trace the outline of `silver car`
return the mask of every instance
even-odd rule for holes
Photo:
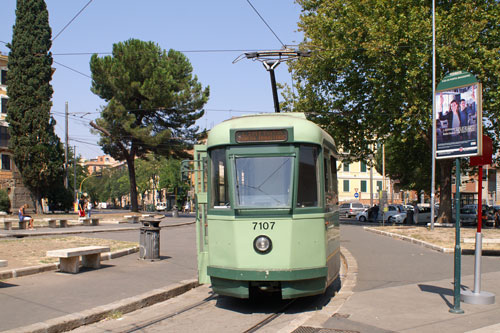
[[[356,216],[359,212],[363,212],[365,209],[363,205],[359,202],[352,202],[348,203],[345,203],[341,204],[339,208],[340,216],[344,216],[348,218],[351,217]]]

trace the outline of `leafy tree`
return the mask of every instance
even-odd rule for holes
[[[181,180],[180,174],[181,164],[181,160],[175,159],[168,159],[161,164],[160,175],[160,183],[159,181],[160,188],[166,188],[168,192],[173,192],[177,194],[177,206],[180,208],[187,197],[187,193],[189,189],[189,185],[185,182]]]
[[[52,56],[49,51],[51,46],[51,29],[49,25],[46,5],[43,0],[26,0],[17,2],[16,15],[16,20],[13,31],[12,43],[7,45],[10,49],[8,61],[8,81],[7,92],[9,96],[9,106],[6,119],[9,124],[10,141],[8,146],[13,152],[13,159],[21,174],[24,185],[30,190],[39,210],[42,197],[46,196],[51,188],[57,187],[63,180],[64,171],[63,166],[64,156],[62,147],[59,139],[54,132],[55,120],[50,116],[51,100],[53,90],[50,83],[52,76]]]
[[[393,173],[407,179],[406,183],[419,183],[424,180],[412,179],[415,168],[404,168],[404,164],[425,167],[420,163],[422,154],[431,154],[432,118],[432,16],[429,2],[410,0],[387,1],[383,0],[355,1],[327,0],[297,0],[303,8],[299,26],[304,31],[305,39],[301,47],[311,49],[313,55],[292,65],[297,81],[297,96],[288,99],[286,107],[311,113],[311,118],[322,126],[331,134],[342,149],[350,152],[353,159],[363,159],[371,154],[370,148],[377,142],[383,142],[394,136],[390,141],[393,150],[407,153],[392,161],[398,164]],[[488,121],[484,121],[484,131],[496,140],[500,132],[500,89],[498,72],[500,68],[500,44],[492,41],[499,41],[500,7],[495,0],[438,1],[436,2],[437,52],[437,78],[459,69],[473,73],[483,84],[483,115]],[[441,188],[440,218],[451,219],[451,178],[452,160],[440,160],[438,164]]]
[[[10,200],[6,191],[4,190],[0,190],[0,211],[5,212],[9,212],[11,207],[11,205]]]
[[[192,67],[188,59],[181,53],[172,49],[167,52],[152,42],[146,42],[133,39],[113,45],[112,55],[99,58],[97,54],[93,55],[90,62],[92,77],[92,91],[109,103],[102,109],[101,117],[91,124],[101,135],[100,144],[104,152],[119,160],[126,160],[129,174],[132,211],[138,211],[135,166],[135,157],[143,157],[150,152],[164,156],[187,157],[186,151],[199,138],[198,127],[194,126],[195,121],[204,115],[203,107],[208,100],[209,88],[203,89],[196,76],[193,76]]]

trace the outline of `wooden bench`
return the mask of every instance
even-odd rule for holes
[[[127,215],[123,217],[128,220],[127,221],[127,222],[132,223],[138,223],[140,218],[140,216],[136,215]]]
[[[57,226],[56,221],[58,221],[54,218],[45,218],[44,220],[48,223],[48,227],[51,228],[56,228]]]
[[[6,260],[0,260],[0,267],[6,267],[8,265],[8,261]]]
[[[96,268],[100,268],[101,253],[110,251],[110,247],[100,246],[88,246],[84,247],[74,248],[55,250],[47,251],[46,255],[49,257],[56,257],[60,259],[60,272],[79,273],[79,259],[81,255],[82,259],[82,267]]]

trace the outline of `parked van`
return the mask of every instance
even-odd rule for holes
[[[359,212],[363,212],[365,209],[363,205],[359,202],[351,202],[349,203],[345,203],[341,204],[339,208],[339,212],[340,216],[344,216],[348,218],[351,217],[356,216]]]

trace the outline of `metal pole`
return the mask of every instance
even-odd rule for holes
[[[280,113],[279,103],[277,91],[276,82],[275,76],[274,69],[270,69],[272,70],[269,70],[271,79],[271,81],[273,96],[275,112],[278,113]]]
[[[436,75],[436,53],[435,38],[436,40],[435,31],[435,0],[432,0],[432,42],[433,46],[432,63],[432,152],[431,183],[431,220],[430,222],[432,231],[434,228],[435,206],[435,168],[436,160],[435,162],[436,148],[436,120],[435,99],[436,91],[435,93],[436,85],[435,87]]]
[[[69,179],[68,160],[69,156],[68,149],[69,136],[68,135],[68,102],[66,102],[65,105],[65,177],[64,184],[66,189],[68,189],[69,185]]]
[[[456,314],[463,314],[464,312],[460,307],[460,298],[461,276],[461,257],[460,234],[460,158],[456,158],[456,202],[455,206],[456,210],[456,217],[455,226],[456,234],[455,241],[454,264],[454,306],[449,311]]]
[[[277,91],[276,81],[275,77],[274,70],[279,64],[279,61],[277,60],[274,61],[270,60],[271,61],[267,61],[263,62],[263,64],[266,69],[266,70],[270,72],[271,83],[273,96],[275,112],[280,113],[279,103]]]
[[[482,247],[482,235],[481,231],[482,225],[482,188],[483,166],[479,166],[478,193],[478,202],[477,217],[478,221],[477,226],[475,250],[475,259],[474,282],[474,287],[473,292],[466,290],[461,292],[461,298],[465,303],[472,304],[494,304],[495,300],[495,295],[489,292],[481,291],[481,269]]]
[[[77,181],[76,174],[76,155],[76,146],[74,146],[74,160],[73,164],[74,174],[74,188],[75,202],[79,201],[78,200],[78,194],[76,186]]]

